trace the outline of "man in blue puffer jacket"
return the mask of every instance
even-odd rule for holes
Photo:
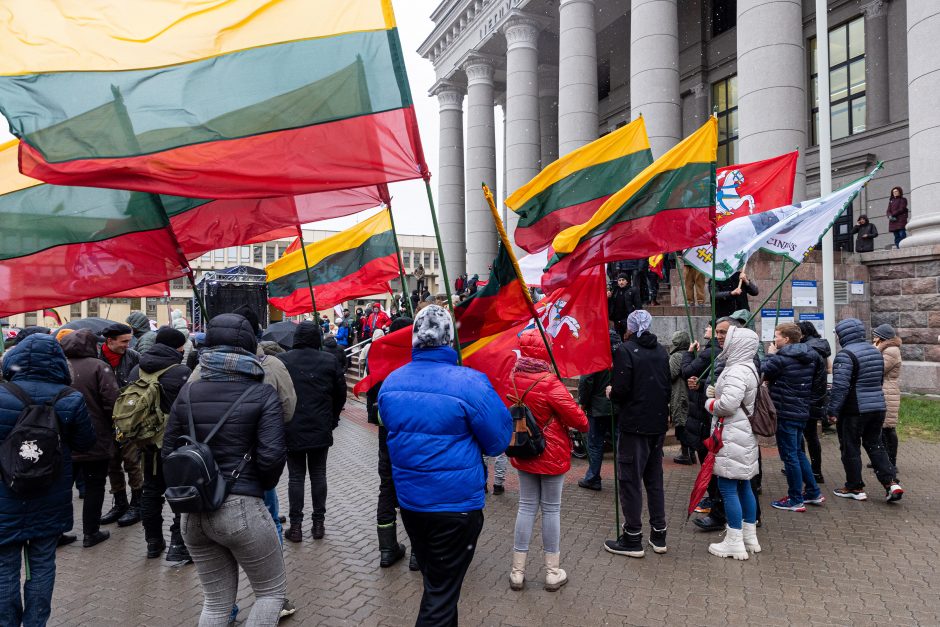
[[[59,399],[55,406],[61,429],[62,471],[51,487],[42,493],[23,498],[13,493],[4,483],[0,482],[0,625],[45,625],[50,615],[55,576],[55,552],[59,536],[73,527],[73,513],[71,499],[72,474],[71,449],[88,452],[96,442],[83,396],[77,390]],[[58,342],[51,335],[37,334],[28,337],[6,354],[3,363],[3,378],[17,386],[38,404],[52,400],[71,380],[66,357]],[[8,437],[24,407],[22,402],[6,389],[0,386],[0,443]],[[30,577],[20,590],[21,557],[24,553],[28,561]]]
[[[449,312],[432,304],[421,311],[414,321],[412,362],[391,373],[384,382],[378,397],[379,417],[388,432],[387,441],[394,482],[403,520],[424,579],[424,592],[416,625],[457,625],[457,602],[463,580],[472,559],[483,522],[485,476],[481,455],[496,456],[505,450],[511,438],[512,422],[508,411],[483,373],[457,366],[457,354],[451,346],[455,334]]]
[[[836,496],[858,500],[867,500],[862,477],[861,446],[866,450],[879,480],[885,488],[887,502],[900,500],[904,490],[894,480],[896,473],[885,449],[880,435],[885,416],[886,406],[882,385],[884,374],[884,362],[880,351],[866,340],[863,322],[854,318],[849,318],[836,324],[836,332],[842,349],[833,361],[833,377],[828,413],[832,422],[837,422],[842,461],[846,474],[845,487],[834,490]]]

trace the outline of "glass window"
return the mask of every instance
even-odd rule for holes
[[[402,253],[403,265],[407,268],[411,267],[411,251],[403,251]]]
[[[146,314],[149,318],[154,319],[157,317],[157,313],[158,299],[151,297],[146,299]]]
[[[257,244],[252,246],[252,262],[255,264],[262,265],[264,264],[263,253],[263,245]]]
[[[251,259],[251,246],[241,246],[240,249],[240,259],[242,263],[249,263]]]
[[[224,262],[224,256],[225,252],[224,249],[218,249],[213,252],[215,262]]]
[[[25,315],[25,326],[34,326],[38,324],[37,319],[38,321],[38,316],[36,312],[26,312]]]
[[[270,244],[265,244],[265,263],[269,264],[276,260],[276,248],[275,244]]]
[[[737,0],[712,0],[711,9],[711,33],[713,37],[721,34],[735,27],[737,14]]]
[[[81,318],[81,303],[76,303],[71,305],[70,306],[70,320],[76,320]]]
[[[95,317],[99,316],[99,299],[92,299],[87,302],[87,313],[89,317]]]
[[[834,141],[866,130],[866,89],[864,49],[865,45],[864,18],[859,17],[848,23],[834,28],[829,32],[830,54],[830,69],[831,136]],[[811,88],[812,142],[818,145],[818,112],[819,108],[818,73],[816,58],[816,40],[812,39],[809,43],[812,69]]]
[[[430,257],[430,252],[425,252],[423,256],[424,259],[423,264],[426,270],[429,270],[431,266]]]
[[[718,121],[718,167],[723,167],[735,163],[738,138],[738,114],[736,80],[736,75],[712,84],[712,102],[717,111]]]

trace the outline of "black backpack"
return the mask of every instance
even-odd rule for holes
[[[13,428],[0,445],[0,475],[11,491],[23,498],[39,496],[55,482],[61,474],[63,462],[59,421],[54,408],[57,401],[76,391],[68,386],[64,387],[49,401],[44,404],[37,404],[18,385],[3,381],[0,385],[25,405]]]
[[[548,427],[555,417],[553,417],[542,427],[540,427],[531,411],[524,402],[525,397],[534,386],[549,375],[544,375],[527,388],[522,396],[518,398],[518,392],[513,378],[513,385],[516,396],[511,395],[507,396],[514,403],[510,408],[510,414],[512,418],[514,427],[511,441],[505,452],[507,456],[522,459],[529,459],[537,457],[544,452],[546,446],[543,429]]]
[[[234,482],[252,458],[251,451],[246,452],[235,469],[227,476],[223,476],[215,460],[208,443],[226,421],[235,409],[254,387],[247,387],[220,419],[202,442],[197,441],[192,411],[189,386],[186,390],[186,397],[190,435],[178,438],[189,443],[180,446],[168,455],[163,462],[163,472],[166,486],[165,497],[174,513],[192,513],[211,512],[220,508]]]

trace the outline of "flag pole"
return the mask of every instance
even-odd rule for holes
[[[618,537],[624,532],[621,526],[620,517],[619,488],[619,475],[617,467],[618,444],[619,440],[617,432],[615,416],[612,403],[610,403],[611,433],[611,437],[613,440],[614,458],[613,462],[615,487],[613,491],[614,495],[616,528],[616,536]],[[600,455],[603,457],[603,448]]]
[[[483,182],[482,189],[492,214],[501,241],[511,261],[515,274],[524,294],[528,307],[538,329],[549,356],[556,375],[560,377],[560,371],[558,367],[540,317],[536,309],[527,284],[524,279],[499,213],[496,207],[493,195],[487,185]]]
[[[395,246],[402,289],[409,315],[413,320],[414,314],[410,297],[408,293],[408,288],[397,232],[395,225],[392,209],[389,200],[386,204],[389,215]],[[441,259],[442,266],[443,268],[443,259]]]
[[[449,278],[446,266],[439,226],[432,191],[430,185],[430,174],[425,171],[424,181],[433,225],[435,232],[437,246],[447,301],[454,321],[454,339],[459,365],[463,365],[460,347],[459,333]]]
[[[317,309],[315,299],[314,290],[312,286],[312,277],[310,271],[306,249],[306,245],[303,236],[301,227],[298,223],[297,228],[298,238],[300,242],[307,280],[309,292],[311,299],[311,304],[315,322],[319,325],[319,321],[317,318]]]
[[[830,228],[822,237],[822,267],[824,338],[829,341],[831,346],[835,346],[835,302],[834,251],[833,236]],[[824,197],[832,193],[831,101],[826,97],[820,97],[818,130],[820,197]],[[830,64],[828,26],[828,6],[826,0],[815,0],[815,20],[817,39],[816,63],[818,68],[826,68],[826,71],[818,72],[818,94],[830,94],[829,68]]]
[[[775,316],[775,328],[778,327],[783,287],[785,280],[786,260],[784,257],[781,261],[781,278],[776,291],[778,295]]]

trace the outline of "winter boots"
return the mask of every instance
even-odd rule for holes
[[[150,559],[158,558],[166,548],[166,543],[162,536],[155,538],[147,539],[147,558]]]
[[[377,533],[379,542],[380,554],[380,568],[387,568],[395,564],[405,556],[406,550],[404,544],[398,542],[397,535],[397,524],[394,522],[384,525],[377,525]]]
[[[722,558],[731,557],[737,560],[747,560],[749,555],[744,543],[743,530],[727,527],[724,540],[720,543],[710,544],[708,549],[709,553]]]
[[[323,539],[325,532],[324,519],[320,519],[318,520],[313,520],[311,532],[314,539]]]
[[[132,490],[132,498],[126,512],[117,520],[118,527],[123,527],[135,525],[141,521],[141,503],[142,489]]]
[[[165,559],[167,562],[178,563],[191,562],[192,560],[187,548],[179,531],[172,531],[171,534],[170,544],[167,550]]]
[[[694,458],[694,452],[687,446],[683,444],[681,447],[681,451],[679,455],[673,458],[674,463],[681,465],[691,465],[695,463]]]
[[[746,550],[752,553],[758,553],[762,551],[758,541],[756,529],[757,529],[756,523],[751,523],[743,522],[742,528],[743,540]]]
[[[546,572],[544,589],[548,591],[557,591],[562,586],[567,583],[567,576],[565,571],[559,567],[560,557],[560,553],[544,553]]]
[[[525,568],[527,557],[527,552],[513,551],[512,562],[510,577],[510,588],[517,591],[524,589],[525,577]]]
[[[113,506],[100,520],[100,525],[107,525],[118,521],[129,510],[129,506],[125,490],[120,492],[114,493],[113,498]]]

